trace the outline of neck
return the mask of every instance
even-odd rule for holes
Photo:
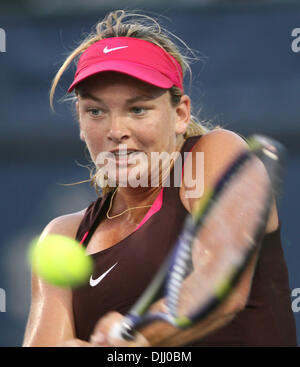
[[[161,187],[143,187],[139,188],[125,187],[119,187],[114,197],[110,213],[110,217],[116,215],[127,209],[137,207],[150,206],[152,205],[161,189]],[[124,218],[131,222],[139,223],[141,219],[149,209],[144,207],[132,210],[130,210],[124,214]]]
[[[138,187],[136,188],[128,186],[129,187],[118,187],[117,191],[114,196],[111,208],[109,215],[112,217],[128,209],[136,207],[143,207],[128,211],[121,217],[126,219],[131,222],[139,223],[141,219],[149,209],[144,207],[146,206],[152,205],[156,198],[162,187],[162,183],[166,177],[165,176],[170,173],[170,169],[165,172],[164,171],[160,173],[159,186],[151,187],[150,185],[147,187]],[[184,142],[183,138],[177,143],[177,147],[176,151],[180,151],[181,148]]]

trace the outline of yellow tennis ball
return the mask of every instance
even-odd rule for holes
[[[60,235],[49,235],[41,240],[37,239],[33,241],[29,249],[29,259],[33,271],[47,282],[56,286],[69,287],[74,287],[79,286],[85,283],[91,274],[93,269],[93,262],[91,257],[86,255],[85,249],[76,241],[68,237]]]

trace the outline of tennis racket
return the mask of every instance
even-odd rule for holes
[[[214,187],[209,190],[199,203],[195,203],[192,214],[187,217],[182,230],[172,251],[144,293],[126,316],[118,331],[119,336],[127,340],[134,340],[135,331],[144,325],[159,319],[163,320],[179,328],[187,328],[203,318],[223,301],[234,287],[247,265],[264,234],[272,200],[272,191],[276,193],[280,182],[280,177],[285,148],[278,142],[265,136],[255,135],[248,140],[249,150],[240,154],[223,174]],[[161,297],[163,289],[166,307],[166,312],[147,312],[154,301]],[[263,162],[264,167],[257,164],[257,157]],[[264,166],[266,169],[269,175],[265,174]]]

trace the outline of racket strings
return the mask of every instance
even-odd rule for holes
[[[194,313],[209,300],[216,297],[225,290],[233,277],[237,267],[241,265],[247,254],[254,247],[256,230],[262,221],[267,206],[269,182],[258,170],[254,159],[249,159],[226,184],[218,198],[213,202],[198,233],[195,236],[195,229],[190,228],[188,234],[183,238],[184,244],[178,254],[179,261],[174,264],[170,278],[170,284],[168,290],[168,304],[169,312],[173,315],[190,315]],[[186,263],[188,256],[191,260]]]
[[[182,283],[186,277],[194,271],[194,268],[192,260],[192,248],[190,244],[193,239],[194,233],[193,234],[194,225],[192,221],[191,217],[188,218],[189,221],[188,226],[189,230],[186,231],[180,239],[182,245],[181,246],[177,254],[177,260],[171,273],[168,284],[168,293],[172,295],[168,300],[167,304],[168,312],[173,316],[175,316],[178,302],[180,295],[180,291]]]

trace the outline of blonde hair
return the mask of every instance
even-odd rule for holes
[[[182,68],[184,76],[188,72],[191,80],[192,73],[190,66],[190,62],[196,58],[193,52],[185,43],[172,33],[161,27],[159,23],[151,17],[137,12],[127,12],[123,10],[118,10],[108,13],[103,20],[96,24],[95,28],[70,54],[66,59],[54,77],[49,94],[51,107],[53,110],[53,101],[56,88],[63,74],[73,61],[77,61],[80,56],[89,46],[98,41],[106,38],[117,37],[132,37],[142,39],[152,43],[162,48],[171,55],[178,61]],[[199,121],[199,119],[192,115],[190,123],[184,136],[185,139],[192,136],[203,135],[212,129],[206,124],[205,125]],[[173,87],[169,89],[171,99],[171,103],[175,106],[178,104],[183,93],[178,87]],[[179,48],[172,39],[179,41],[185,47],[185,55],[180,52]],[[91,174],[91,180],[96,186],[95,178],[96,174]],[[72,100],[77,97],[73,94]],[[189,53],[193,57],[188,57]],[[104,192],[108,191],[105,188]]]

